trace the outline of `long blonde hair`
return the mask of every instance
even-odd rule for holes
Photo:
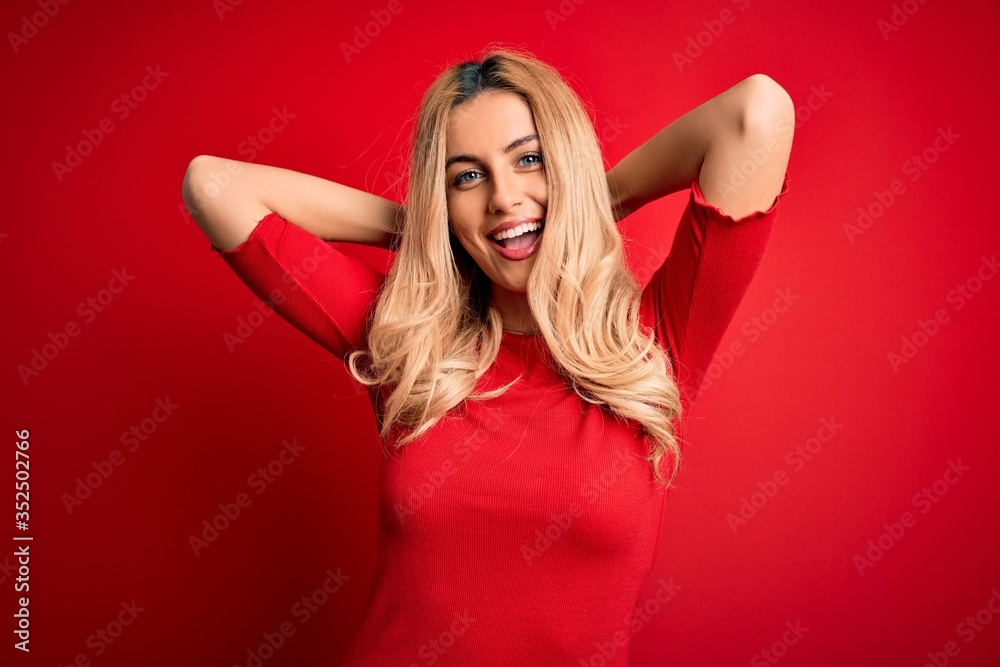
[[[681,415],[680,393],[668,358],[639,320],[640,287],[625,265],[622,239],[613,216],[602,156],[593,124],[581,101],[553,67],[511,47],[487,50],[480,62],[468,61],[449,67],[435,79],[422,98],[414,134],[405,216],[394,263],[384,283],[372,316],[366,350],[351,351],[345,359],[352,375],[364,385],[393,388],[378,422],[384,440],[396,423],[410,431],[395,444],[397,449],[419,437],[463,400],[486,400],[504,393],[515,381],[488,392],[474,393],[476,382],[495,361],[502,337],[502,316],[489,302],[490,280],[449,231],[445,180],[446,136],[450,112],[459,104],[489,90],[517,93],[530,108],[539,135],[549,193],[544,236],[526,287],[531,312],[555,362],[580,398],[640,424],[644,435],[653,440],[647,460],[657,481],[670,487],[681,458],[674,425]],[[672,462],[669,482],[659,470],[665,455]]]

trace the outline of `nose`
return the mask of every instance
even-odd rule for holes
[[[489,204],[491,213],[502,214],[508,211],[521,202],[523,194],[519,184],[517,175],[512,174],[505,170],[494,170],[493,185]]]

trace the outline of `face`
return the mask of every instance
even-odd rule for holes
[[[528,223],[528,229],[544,222],[547,203],[547,185],[540,144],[530,109],[520,97],[512,93],[491,91],[463,103],[453,109],[448,124],[446,180],[448,212],[451,227],[459,242],[493,283],[493,289],[524,293],[544,227],[504,241],[509,248],[502,250],[489,234],[501,224],[521,218],[538,219],[539,223]]]

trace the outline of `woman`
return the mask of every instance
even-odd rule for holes
[[[695,397],[703,375],[760,261],[785,190],[795,114],[790,98],[771,78],[756,74],[681,116],[605,173],[594,127],[581,102],[554,69],[523,52],[497,48],[476,62],[459,63],[438,76],[421,100],[405,205],[295,171],[205,156],[194,158],[184,181],[185,201],[212,246],[259,298],[347,364],[352,375],[368,387],[385,453],[379,476],[378,558],[362,627],[349,651],[345,665],[625,665],[639,600],[654,561],[664,501],[679,462],[681,415]],[[642,290],[626,268],[617,221],[658,197],[689,187],[692,191],[668,257]],[[397,251],[388,276],[335,250],[327,240],[375,245]]]

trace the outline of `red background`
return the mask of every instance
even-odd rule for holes
[[[893,14],[893,3],[714,2],[710,3],[508,2],[501,6],[403,1],[397,14],[386,14],[388,2],[288,5],[252,0],[230,5],[203,0],[162,4],[70,2],[15,51],[9,33],[2,61],[5,91],[3,180],[10,205],[0,231],[0,272],[5,288],[3,364],[4,428],[31,432],[31,657],[13,651],[13,547],[0,551],[3,664],[68,665],[81,653],[98,665],[247,665],[247,653],[288,620],[297,629],[267,665],[337,664],[359,625],[373,567],[378,440],[368,400],[335,358],[277,317],[269,317],[230,353],[222,337],[255,310],[255,300],[181,211],[181,181],[189,159],[204,153],[289,167],[394,198],[419,97],[440,69],[496,41],[523,46],[560,69],[596,114],[610,166],[677,116],[757,71],[782,83],[800,108],[787,193],[768,253],[722,346],[742,343],[743,355],[726,360],[690,414],[686,467],[668,503],[658,557],[643,601],[653,597],[661,577],[681,588],[633,637],[632,665],[771,664],[759,652],[776,647],[782,665],[922,665],[955,641],[954,665],[995,665],[1000,654],[1000,615],[971,635],[958,626],[985,607],[1000,580],[995,344],[1000,280],[986,280],[960,310],[948,291],[968,283],[1000,247],[996,208],[986,197],[996,190],[996,17],[968,2],[908,2],[913,15],[885,39],[877,23]],[[650,204],[622,224],[643,282],[665,255],[687,191]],[[242,491],[253,503],[197,557],[187,541]],[[258,496],[246,480],[294,438],[305,450]],[[305,623],[291,611],[297,600],[321,587],[328,567],[350,577]],[[122,463],[70,513],[63,498],[117,449]],[[107,118],[114,127],[71,172],[57,176],[52,166]],[[17,369],[73,322],[78,333],[26,384]],[[865,232],[850,239],[844,229],[898,179],[905,188]],[[178,407],[132,452],[119,439],[168,398]],[[92,637],[133,600],[144,611],[98,656]],[[124,119],[111,104],[159,64],[165,76]],[[887,358],[942,308],[947,320],[895,370]],[[843,425],[799,470],[785,456],[817,434],[824,417]],[[392,18],[349,62],[340,47],[371,19],[374,10]],[[21,32],[40,4],[18,0],[0,9],[3,32]],[[90,320],[78,305],[100,295],[120,269],[135,277]],[[276,108],[295,116],[252,156],[240,144],[267,127]],[[762,506],[735,534],[726,518],[747,498]],[[905,163],[926,150],[935,162],[914,181]],[[880,537],[888,549],[861,574],[857,562]],[[702,52],[680,67],[673,58],[701,33]],[[388,253],[354,246],[347,251],[384,268]],[[898,539],[882,534],[908,510],[916,518]],[[771,497],[751,495],[781,470],[788,476]],[[768,310],[785,288],[799,297],[778,317]],[[12,546],[13,510],[7,497],[0,538]],[[793,645],[781,645],[787,622],[809,628]],[[959,135],[943,153],[933,149],[939,127]],[[953,485],[942,480],[951,460],[969,468]],[[12,496],[13,457],[10,440],[2,486]],[[927,486],[935,503],[913,500]],[[729,7],[731,23],[711,23]]]

